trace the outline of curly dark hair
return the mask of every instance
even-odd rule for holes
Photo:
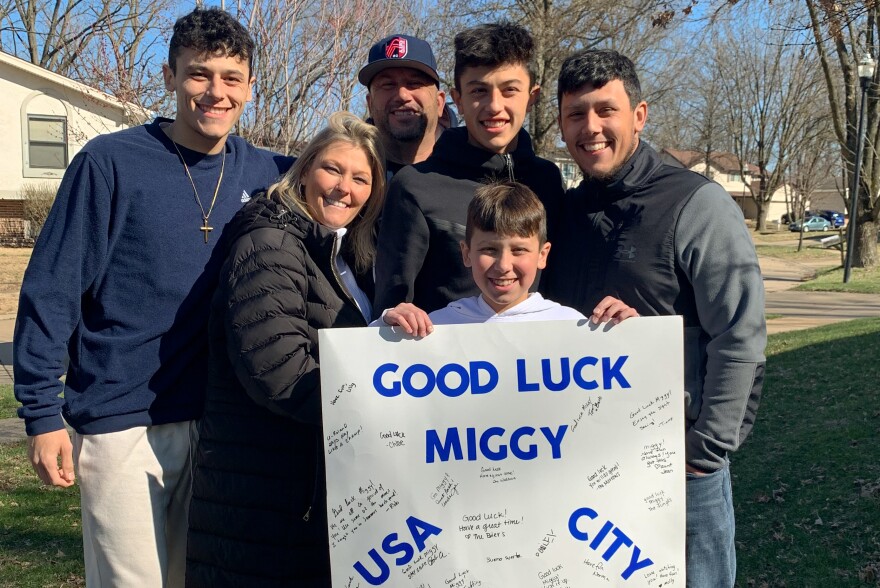
[[[534,43],[529,31],[522,26],[506,21],[495,23],[485,24],[462,31],[455,36],[454,43],[455,52],[454,81],[456,89],[460,91],[460,80],[465,67],[495,67],[503,65],[523,65],[528,71],[531,85],[535,80],[535,70],[533,61]]]
[[[176,74],[176,60],[182,48],[190,48],[202,54],[236,57],[247,61],[249,71],[252,71],[252,59],[254,51],[254,43],[246,28],[227,12],[217,8],[197,8],[176,21],[169,47],[168,63],[172,71]]]

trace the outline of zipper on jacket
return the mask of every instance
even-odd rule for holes
[[[514,166],[512,158],[510,154],[506,153],[502,155],[505,161],[505,168],[507,169],[510,182],[515,182],[514,170]]]
[[[355,301],[353,297],[345,286],[338,272],[336,261],[336,257],[338,253],[339,240],[338,235],[334,233],[331,254],[331,268],[334,278],[341,289],[348,299],[358,311],[358,313],[362,315],[360,308]],[[318,493],[318,486],[320,474],[320,464],[323,457],[323,439],[319,436],[318,443],[316,449],[316,464],[312,498],[311,503],[301,519],[305,522],[309,522],[311,511],[317,499]]]
[[[319,433],[318,438],[318,444],[316,445],[315,460],[315,472],[313,486],[313,494],[309,505],[305,513],[301,519],[305,522],[309,522],[311,511],[317,499],[319,479],[321,475],[321,461],[323,457],[323,440]]]
[[[282,207],[279,207],[280,211],[272,214],[269,218],[270,222],[275,222],[279,224],[279,228],[283,228],[288,224],[289,218],[287,218],[291,216],[290,211]]]

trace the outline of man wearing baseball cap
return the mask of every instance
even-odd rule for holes
[[[426,41],[407,35],[396,34],[385,38],[373,45],[369,52],[368,63],[359,71],[358,80],[368,89],[367,104],[371,119],[380,132],[386,152],[386,166],[391,175],[405,166],[425,160],[433,150],[438,120],[444,106],[445,93],[439,89],[439,77],[436,70],[436,61],[430,45]]]

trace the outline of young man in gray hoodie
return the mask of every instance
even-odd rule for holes
[[[753,425],[763,380],[766,333],[763,284],[755,251],[740,211],[724,189],[699,174],[662,163],[656,151],[639,139],[648,114],[633,63],[615,51],[594,50],[575,53],[563,63],[558,86],[559,122],[565,144],[585,176],[582,184],[567,193],[550,224],[554,258],[542,277],[541,290],[544,296],[587,313],[604,294],[615,296],[633,306],[641,316],[683,315],[685,327],[685,381],[687,500],[687,587],[732,588],[735,580],[734,519],[727,454],[737,449]]]

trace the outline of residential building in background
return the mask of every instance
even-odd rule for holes
[[[757,207],[749,187],[757,194],[760,173],[758,167],[748,162],[744,167],[743,175],[739,161],[733,153],[710,151],[707,164],[706,152],[665,148],[660,151],[661,158],[665,163],[678,167],[682,167],[701,174],[721,185],[737,203],[747,220],[757,219]],[[793,196],[793,186],[783,185],[774,192],[768,206],[767,219],[769,223],[777,222],[792,208]]]
[[[122,102],[111,96],[68,78],[54,73],[4,52],[0,52],[0,93],[3,97],[4,108],[0,112],[0,148],[4,155],[0,160],[0,233],[20,233],[26,237],[30,231],[24,215],[24,193],[47,192],[54,193],[71,159],[92,137],[142,123],[150,115],[134,105]]]
[[[574,188],[579,184],[583,176],[577,165],[572,158],[568,151],[564,146],[553,150],[550,154],[546,155],[546,158],[556,164],[560,169],[564,185],[566,189]]]

